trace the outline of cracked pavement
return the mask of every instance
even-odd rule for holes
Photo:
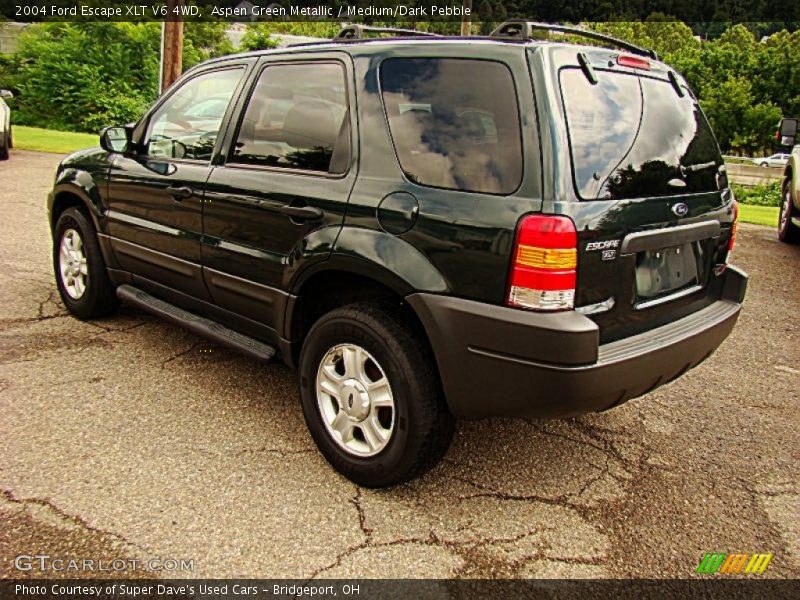
[[[18,151],[0,167],[2,190],[0,302],[0,577],[20,576],[11,563],[15,555],[43,553],[62,558],[194,558],[195,572],[169,576],[231,577],[690,577],[705,552],[774,552],[767,577],[796,577],[800,571],[800,470],[798,430],[800,315],[800,248],[778,244],[773,229],[741,225],[735,261],[752,275],[748,297],[734,335],[709,360],[677,381],[611,412],[555,421],[493,420],[460,424],[452,447],[439,468],[411,484],[383,491],[361,490],[335,473],[317,452],[304,424],[293,372],[279,365],[263,366],[125,306],[116,317],[83,323],[67,315],[55,291],[44,202],[59,156]]]

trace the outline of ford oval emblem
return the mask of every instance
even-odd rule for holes
[[[676,216],[681,217],[687,215],[689,211],[688,205],[684,203],[678,203],[673,205],[671,209]]]

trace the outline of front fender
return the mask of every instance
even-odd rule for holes
[[[58,168],[53,189],[48,198],[48,213],[52,224],[53,208],[62,194],[68,194],[78,197],[84,204],[88,210],[98,231],[102,231],[100,224],[107,209],[104,200],[109,169],[111,165],[112,157],[104,151],[98,148],[79,151],[65,158]]]
[[[99,223],[105,213],[105,208],[100,191],[97,185],[89,174],[75,169],[65,169],[59,176],[48,199],[48,213],[52,216],[54,205],[58,197],[63,194],[68,194],[80,198],[91,214],[95,227],[99,229]]]

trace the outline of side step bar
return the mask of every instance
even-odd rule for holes
[[[259,341],[234,331],[214,321],[196,315],[164,301],[154,297],[147,293],[130,285],[122,285],[117,288],[116,294],[121,300],[165,319],[214,342],[240,352],[260,361],[269,362],[276,354],[275,348]]]

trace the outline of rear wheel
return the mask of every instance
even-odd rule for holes
[[[778,236],[781,241],[787,243],[796,243],[800,242],[800,227],[796,226],[792,221],[792,217],[795,213],[791,196],[791,178],[787,177],[784,181],[782,189],[783,193],[778,226]]]
[[[59,293],[64,304],[73,314],[83,319],[90,319],[109,315],[116,311],[119,303],[112,285],[108,277],[93,225],[83,212],[76,208],[69,208],[60,215],[55,228],[53,254],[54,269]]]
[[[411,322],[399,311],[391,307],[371,304],[353,304],[333,311],[322,317],[312,328],[304,344],[300,359],[301,400],[307,425],[319,449],[332,466],[355,483],[369,487],[384,487],[412,479],[436,465],[449,447],[454,429],[454,420],[447,408],[431,352]]]

